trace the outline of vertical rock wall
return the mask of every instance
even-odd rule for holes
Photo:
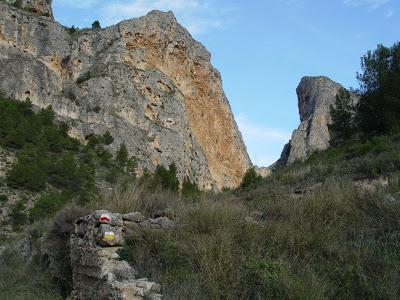
[[[128,20],[105,29],[70,31],[51,19],[51,1],[37,0],[24,2],[34,5],[36,12],[15,7],[0,0],[0,89],[20,100],[30,99],[34,105],[41,107],[51,105],[60,119],[68,120],[71,125],[71,135],[83,141],[92,134],[103,134],[108,129],[115,139],[110,148],[115,151],[123,141],[130,153],[138,158],[140,170],[154,170],[157,164],[169,165],[176,162],[180,179],[188,178],[204,189],[238,186],[245,172],[252,165],[223,90],[220,74],[211,65],[209,52],[191,37],[188,31],[178,23],[172,13],[152,12],[141,18]]]
[[[298,98],[298,105],[301,124],[293,133],[290,141],[283,149],[281,157],[276,164],[281,165],[291,164],[297,161],[306,159],[311,153],[327,149],[329,145],[330,137],[328,126],[331,122],[330,111],[330,106],[335,104],[337,94],[342,87],[341,85],[324,76],[318,77],[306,77],[302,78],[300,83],[296,90]],[[353,95],[355,102],[358,101],[355,95]]]

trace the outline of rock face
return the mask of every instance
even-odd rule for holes
[[[70,31],[53,20],[49,0],[22,0],[35,8],[35,13],[30,9],[21,9],[0,0],[0,89],[20,100],[30,99],[33,104],[39,107],[52,106],[59,118],[70,121],[71,127],[70,134],[83,141],[93,134],[102,134],[108,130],[114,136],[114,142],[110,147],[114,152],[124,141],[131,155],[136,156],[139,162],[139,171],[146,169],[153,171],[156,165],[176,163],[180,179],[188,178],[204,189],[238,186],[243,175],[251,164],[243,141],[232,114],[228,101],[223,92],[220,74],[210,63],[210,54],[202,45],[194,40],[186,29],[179,24],[171,12],[165,13],[154,11],[143,17],[126,21],[104,29]]]
[[[70,250],[71,264],[73,275],[73,291],[71,297],[78,300],[89,299],[131,300],[138,299],[151,299],[158,300],[162,298],[158,293],[161,287],[157,284],[146,279],[135,279],[135,271],[127,262],[120,259],[118,252],[124,242],[122,230],[123,230],[123,217],[119,214],[113,213],[106,211],[97,211],[92,214],[78,219],[75,223],[75,230],[70,239]]]
[[[51,4],[52,0],[0,0],[0,1],[4,1],[9,4],[15,7],[20,8],[28,12],[42,16],[53,18],[53,14]]]
[[[302,78],[300,83],[296,90],[298,98],[298,105],[301,124],[293,133],[290,141],[283,149],[281,157],[275,165],[287,165],[299,160],[303,160],[308,157],[311,153],[327,149],[329,145],[330,137],[328,126],[331,122],[330,111],[330,106],[335,104],[336,96],[339,91],[343,87],[339,84],[326,77],[306,77]],[[354,101],[358,100],[354,96]]]

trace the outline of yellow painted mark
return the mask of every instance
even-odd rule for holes
[[[115,242],[116,238],[114,232],[105,232],[103,237],[103,241],[108,242],[108,243]]]

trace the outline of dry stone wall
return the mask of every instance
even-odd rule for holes
[[[71,297],[78,300],[103,299],[122,300],[149,299],[158,300],[163,297],[159,293],[161,289],[160,285],[150,281],[145,278],[136,279],[136,272],[129,263],[120,259],[118,251],[124,243],[124,233],[126,229],[133,230],[132,225],[134,223],[141,227],[152,228],[151,223],[158,223],[153,219],[147,220],[139,213],[134,213],[123,215],[103,210],[99,210],[88,216],[82,217],[75,221],[75,230],[70,239],[70,253],[73,276],[73,291]],[[163,226],[158,228],[167,228],[172,226],[173,221],[168,219],[167,221],[163,219],[161,222]],[[132,226],[126,228],[127,224]]]

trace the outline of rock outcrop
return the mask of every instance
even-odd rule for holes
[[[59,118],[71,122],[70,134],[83,141],[93,134],[102,134],[108,130],[114,136],[114,142],[110,147],[114,152],[124,141],[131,155],[136,156],[139,162],[139,171],[146,169],[153,171],[157,164],[169,165],[175,161],[180,179],[188,178],[204,189],[238,186],[243,175],[251,164],[243,141],[232,114],[228,101],[223,92],[220,74],[210,63],[210,54],[204,46],[194,40],[186,29],[179,24],[171,12],[166,13],[154,11],[143,17],[126,21],[104,29],[69,30],[52,19],[51,0],[23,0],[21,8],[9,4],[3,0],[0,4],[0,89],[19,100],[29,98],[34,105],[40,107],[52,106]]]
[[[306,159],[311,153],[327,149],[329,145],[330,137],[328,126],[331,122],[330,111],[330,106],[335,104],[336,96],[341,88],[344,88],[339,84],[326,77],[321,76],[319,77],[306,77],[302,78],[300,83],[296,90],[298,98],[298,105],[301,123],[299,127],[293,132],[291,140],[285,146],[282,152],[281,157],[274,165],[274,167],[279,166],[292,164],[296,161],[300,161]],[[352,101],[357,101],[357,97],[353,94],[354,100]]]
[[[139,279],[135,279],[135,270],[125,261],[120,259],[118,252],[124,243],[123,230],[124,220],[121,214],[113,213],[106,211],[97,211],[92,214],[78,219],[75,223],[75,230],[70,239],[70,250],[71,264],[73,276],[73,291],[71,297],[78,300],[89,299],[105,299],[122,300],[147,299],[161,299],[160,291],[161,287],[156,283],[148,281],[146,278]]]
[[[9,4],[13,6],[24,10],[30,13],[51,18],[53,18],[53,14],[51,4],[52,0],[0,0],[0,1],[4,1]]]

